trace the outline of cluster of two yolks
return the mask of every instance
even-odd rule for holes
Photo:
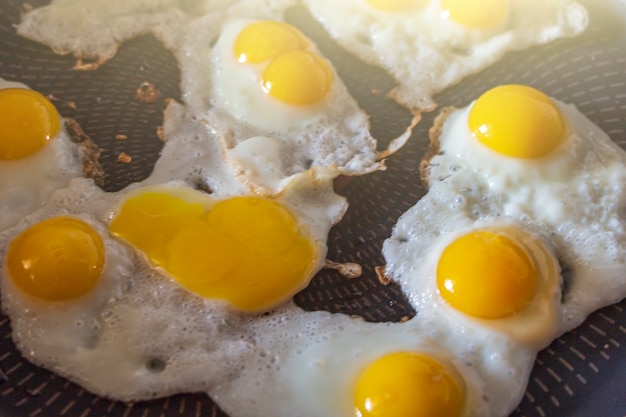
[[[448,303],[460,311],[475,317],[486,319],[495,319],[509,316],[524,308],[533,297],[538,281],[538,272],[528,251],[514,239],[495,230],[477,230],[459,238],[446,247],[439,260],[437,271],[437,283],[440,294]],[[565,141],[565,122],[559,109],[547,95],[531,87],[520,85],[504,85],[489,90],[478,98],[469,111],[467,124],[473,138],[499,155],[520,160],[538,159],[548,155]],[[541,244],[542,251],[548,251]]]
[[[440,257],[436,273],[438,289],[443,299],[455,309],[475,318],[486,319],[497,319],[509,316],[524,308],[534,296],[538,280],[537,271],[532,258],[522,245],[499,231],[479,229],[464,235],[447,246]],[[360,417],[460,417],[465,401],[465,386],[463,380],[451,365],[446,365],[431,356],[420,352],[402,351],[382,356],[363,369],[355,381],[354,391],[355,416]]]
[[[292,26],[278,21],[258,21],[250,24],[243,29],[235,40],[233,52],[237,61],[243,65],[263,66],[261,78],[261,86],[264,92],[286,104],[302,106],[312,105],[324,99],[329,93],[333,84],[333,72],[329,63],[313,50],[312,44],[305,36]]]
[[[18,160],[34,154],[45,146],[47,142],[57,136],[61,129],[60,117],[56,109],[48,99],[39,93],[25,88],[8,88],[0,90],[0,113],[1,117],[0,130],[0,161]]]
[[[185,288],[204,297],[224,299],[236,308],[248,312],[263,311],[286,299],[305,286],[318,264],[318,249],[311,240],[303,235],[293,214],[278,202],[252,197],[236,197],[219,201],[208,208],[206,202],[190,202],[183,198],[163,192],[144,192],[126,200],[109,226],[110,232],[128,242],[147,256],[154,265],[162,268]],[[30,295],[47,300],[69,300],[87,293],[97,284],[102,272],[105,256],[104,247],[101,236],[82,220],[71,217],[55,217],[31,226],[10,244],[7,256],[8,272],[17,286]]]
[[[488,29],[500,26],[507,21],[509,13],[509,0],[476,0],[472,1],[462,0],[441,0],[441,18],[471,29]],[[368,4],[377,9],[388,11],[402,11],[417,7],[423,6],[426,0],[366,0]]]

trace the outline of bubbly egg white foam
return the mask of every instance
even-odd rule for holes
[[[523,49],[533,45],[547,43],[558,38],[580,34],[588,24],[587,12],[580,4],[571,0],[511,0],[509,20],[504,27],[482,31],[477,29],[467,30],[452,22],[441,19],[441,3],[435,0],[427,1],[422,9],[396,12],[382,11],[370,6],[363,0],[346,0],[339,2],[331,0],[305,0],[304,2],[312,13],[339,44],[365,61],[386,69],[396,80],[397,86],[392,95],[398,102],[411,108],[431,109],[435,107],[432,95],[458,82],[463,78],[485,68],[500,59],[507,51]]]

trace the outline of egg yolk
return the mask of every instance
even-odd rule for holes
[[[391,11],[404,10],[422,2],[422,0],[365,0],[369,5],[380,10],[387,10]]]
[[[259,64],[278,56],[283,53],[298,50],[303,50],[310,47],[310,42],[296,29],[292,26],[283,22],[273,21],[260,21],[248,25],[238,36],[235,43],[235,55],[240,63],[244,63]]]
[[[537,274],[535,266],[528,253],[516,243],[507,237],[490,231],[480,230],[464,235],[447,246],[440,257],[437,269],[437,283],[440,294],[453,308],[475,317],[489,319],[501,318],[513,314],[523,308],[533,297],[537,283]]]
[[[146,192],[125,201],[110,225],[111,233],[124,239],[141,251],[156,265],[161,267],[185,288],[204,297],[224,299],[240,310],[248,312],[258,312],[266,310],[285,300],[304,287],[311,277],[318,262],[317,248],[311,240],[302,235],[297,221],[293,214],[276,201],[252,197],[234,197],[213,203],[205,201],[193,201],[163,192]]]
[[[45,220],[30,227],[15,238],[9,246],[6,259],[6,264],[9,275],[17,286],[29,295],[42,299],[52,301],[70,300],[86,293],[96,285],[101,275],[105,258],[104,244],[98,233],[85,222],[71,217],[56,217]]]
[[[412,352],[396,352],[379,358],[362,371],[357,380],[354,392],[354,399],[357,417],[460,417],[464,401],[464,387],[450,371],[439,362],[431,357],[420,353]]]
[[[495,151],[508,156],[519,158],[536,158],[546,155],[558,145],[562,139],[564,132],[564,122],[560,111],[551,99],[543,93],[533,88],[521,85],[506,85],[491,89],[478,98],[469,112],[468,127],[476,139],[486,146]]]
[[[442,13],[443,18],[451,20],[459,24],[472,29],[487,29],[499,26],[505,23],[508,18],[509,10],[509,0],[441,0],[443,12]]]
[[[280,55],[271,61],[263,73],[263,86],[265,91],[276,98],[285,102],[300,105],[311,104],[324,98],[328,93],[332,84],[332,73],[327,63],[314,52],[296,50]],[[302,74],[307,74],[307,79],[303,84]]]
[[[318,102],[327,96],[333,84],[333,74],[329,63],[312,50],[312,46],[308,39],[292,26],[281,22],[271,21],[260,21],[248,25],[238,36],[234,45],[234,54],[239,62],[245,64],[266,64],[262,72],[261,86],[264,92],[282,102],[295,105],[310,105]]]
[[[20,88],[8,88],[0,90],[0,160],[14,160],[26,157],[37,152],[51,139],[55,137],[60,131],[60,117],[56,109],[46,97],[32,90]]]

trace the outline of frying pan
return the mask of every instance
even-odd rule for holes
[[[15,34],[14,24],[18,22],[26,4],[20,0],[3,0],[0,4],[0,77],[22,82],[52,98],[62,115],[75,118],[86,132],[103,150],[100,161],[106,175],[102,187],[108,191],[118,190],[148,176],[163,144],[156,133],[161,121],[165,98],[179,98],[179,71],[174,57],[149,34],[124,43],[115,58],[97,70],[84,72],[71,69],[75,62],[73,57],[56,55],[46,47],[21,38]],[[333,271],[320,271],[306,289],[295,296],[295,302],[305,310],[326,310],[337,313],[359,315],[370,321],[396,321],[416,314],[396,284],[382,285],[375,276],[374,266],[385,264],[380,251],[383,240],[389,236],[395,220],[425,193],[419,182],[418,166],[427,146],[427,131],[436,116],[436,112],[424,115],[407,146],[388,160],[388,170],[353,179],[341,192],[350,202],[350,207],[341,223],[332,229],[329,238],[329,258],[336,261],[361,263],[365,271],[361,278],[348,280]],[[488,88],[505,83],[530,84],[563,101],[573,103],[622,147],[626,147],[626,3],[620,2],[616,9],[606,1],[590,2],[591,25],[583,36],[507,54],[499,63],[436,96],[439,105],[465,106]],[[523,400],[512,417],[626,417],[626,300],[593,313],[583,325],[559,338],[539,354]],[[11,340],[9,318],[0,315],[0,417],[53,416],[195,417],[200,416],[228,417],[204,394],[186,394],[131,404],[110,401],[91,394],[74,384],[23,359]],[[288,13],[288,19],[316,41],[324,54],[332,60],[350,91],[370,115],[373,135],[380,139],[381,149],[393,137],[401,133],[410,120],[410,113],[384,96],[393,86],[392,80],[379,69],[365,65],[334,44],[305,10],[297,7]],[[152,103],[140,103],[132,97],[142,82],[149,82],[160,91],[162,98]],[[132,157],[131,163],[122,163],[116,158],[122,151]],[[50,0],[30,0],[30,5],[38,7]],[[128,136],[126,141],[114,140],[119,133]]]

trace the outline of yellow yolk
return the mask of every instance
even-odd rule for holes
[[[328,63],[313,52],[303,51],[292,51],[281,55],[272,60],[263,73],[263,86],[265,91],[274,97],[285,102],[298,105],[305,105],[314,103],[324,98],[328,93],[332,85],[333,76]]]
[[[437,269],[437,283],[440,294],[451,306],[458,310],[475,317],[490,319],[500,318],[513,314],[523,308],[533,297],[537,283],[537,273],[533,262],[527,252],[508,237],[489,231],[482,230],[472,232],[459,238],[446,247],[440,258]]]
[[[443,17],[451,20],[459,24],[472,29],[487,29],[496,27],[505,23],[508,18],[509,10],[509,0],[442,0]]]
[[[285,23],[274,21],[260,21],[248,25],[238,36],[235,43],[235,55],[240,63],[259,64],[278,56],[283,53],[298,50],[303,50],[310,47],[310,42],[296,29],[292,26]]]
[[[382,357],[373,362],[359,375],[354,391],[355,413],[356,417],[457,417],[461,415],[464,399],[464,387],[452,373],[436,360],[426,355],[414,352],[397,352]]]
[[[506,85],[491,89],[478,98],[470,110],[469,114],[468,127],[477,140],[486,146],[495,151],[508,156],[520,158],[536,158],[546,155],[560,143],[564,134],[564,122],[560,111],[551,99],[543,93],[530,87],[519,85]]]
[[[253,197],[235,197],[215,202],[208,197],[190,199],[171,195],[164,192],[149,192],[127,199],[109,226],[113,234],[124,239],[146,254],[153,263],[163,268],[185,288],[204,297],[224,299],[240,310],[248,312],[258,312],[268,309],[285,300],[304,287],[311,277],[318,262],[317,248],[310,239],[302,235],[296,218],[284,207],[275,201]]]
[[[373,7],[382,10],[390,10],[390,11],[407,9],[416,4],[421,2],[423,0],[366,0],[367,3]]]
[[[309,105],[319,102],[327,96],[333,84],[333,74],[329,63],[312,50],[312,44],[295,28],[285,23],[272,21],[260,21],[248,25],[238,36],[234,45],[234,55],[241,64],[264,64],[261,76],[261,88],[269,95],[287,104],[300,105]]]
[[[100,277],[105,259],[104,246],[101,238],[96,231],[83,221],[69,217],[55,217],[36,224],[27,229],[14,239],[9,246],[6,259],[6,263],[9,275],[18,287],[31,296],[52,301],[69,300],[85,294],[96,285]]]
[[[33,154],[43,147],[48,141],[56,136],[60,130],[60,117],[56,109],[46,97],[32,90],[17,88],[0,89],[0,160],[13,160],[22,158]]]

